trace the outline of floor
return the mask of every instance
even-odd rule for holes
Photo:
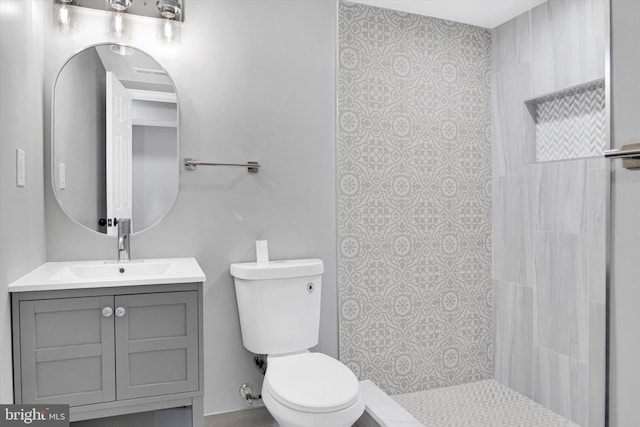
[[[70,423],[71,427],[166,427],[187,426],[191,425],[191,408],[180,407],[147,412],[136,413],[110,417],[79,421]]]
[[[389,427],[425,425],[423,427],[579,427],[577,425],[494,380],[488,380],[467,384],[388,397],[370,381],[360,382],[370,416],[359,420],[358,426],[368,427],[381,425]],[[257,407],[250,410],[209,416],[205,418],[205,427],[278,427],[264,407]]]
[[[205,427],[277,427],[277,425],[265,407],[257,407],[252,409],[215,415],[205,416]]]
[[[370,381],[366,380],[360,382],[360,388],[366,407],[366,411],[360,419],[356,422],[355,427],[423,427],[421,423],[412,416],[395,401]],[[248,410],[205,416],[205,427],[279,427],[265,408],[260,406]]]
[[[461,385],[407,394],[392,396],[400,405],[427,427],[578,427],[578,425],[560,416],[518,393],[494,380],[488,380]]]

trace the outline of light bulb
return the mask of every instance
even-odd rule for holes
[[[117,39],[129,39],[130,37],[129,29],[130,31],[127,14],[120,12],[111,12],[107,17],[107,27],[108,29],[107,34],[111,37]]]
[[[58,15],[58,20],[60,27],[64,29],[68,29],[70,26],[71,19],[70,18],[70,12],[68,7],[65,3],[59,8]]]
[[[116,13],[113,20],[113,25],[114,33],[117,38],[121,37],[123,33],[123,15],[120,13]]]
[[[55,12],[55,24],[54,24],[58,31],[65,33],[76,32],[72,9],[65,3],[61,4],[56,4],[57,8]]]
[[[173,31],[171,23],[171,21],[166,19],[165,20],[163,27],[163,35],[165,40],[170,43],[173,41]]]
[[[168,19],[159,19],[157,27],[157,41],[162,43],[169,44],[180,44],[181,34],[181,22],[176,20]]]

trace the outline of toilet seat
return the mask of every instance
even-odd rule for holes
[[[268,361],[268,367],[263,386],[275,400],[284,406],[298,411],[318,413],[335,412],[349,407],[357,403],[360,397],[359,383],[354,374],[342,363],[324,354],[304,352],[285,356],[269,356]]]

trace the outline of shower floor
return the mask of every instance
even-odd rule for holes
[[[566,419],[506,386],[494,380],[487,380],[467,384],[406,394],[392,396],[403,408],[427,427],[578,427],[578,425]]]

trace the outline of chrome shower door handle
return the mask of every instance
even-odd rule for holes
[[[640,157],[640,148],[627,148],[623,147],[619,149],[612,149],[604,151],[604,157],[610,159],[625,158],[629,158]]]
[[[640,168],[640,143],[630,143],[632,144],[627,144],[618,149],[612,149],[604,151],[604,158],[613,159],[622,159],[622,167],[626,169],[636,169]]]

